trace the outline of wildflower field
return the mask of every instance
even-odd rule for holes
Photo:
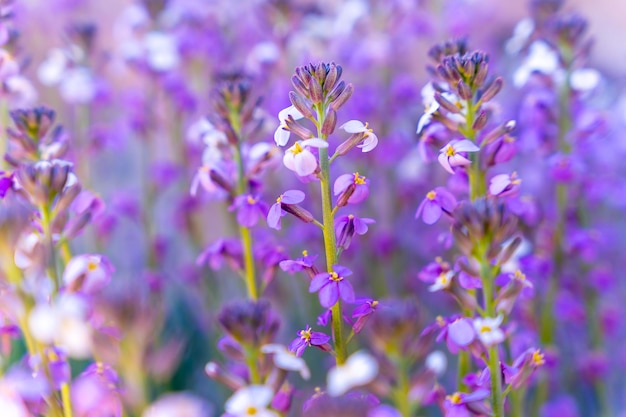
[[[0,0],[0,417],[626,417],[626,290],[622,274],[626,269],[626,42],[626,6],[615,0],[129,0]]]

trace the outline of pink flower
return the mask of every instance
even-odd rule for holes
[[[357,120],[350,120],[339,127],[348,133],[356,134],[354,133],[363,133],[363,141],[357,146],[361,148],[364,153],[372,150],[376,147],[378,143],[378,137],[374,134],[372,129],[368,128],[368,124]]]
[[[443,168],[450,173],[454,174],[453,167],[460,166],[466,166],[471,164],[471,161],[460,154],[460,152],[476,152],[480,150],[472,141],[465,139],[458,141],[452,141],[441,149],[438,159]]]
[[[443,213],[451,214],[457,204],[456,198],[448,191],[442,187],[438,187],[427,193],[425,198],[417,209],[415,216],[417,218],[421,216],[425,224],[433,224],[437,222]]]

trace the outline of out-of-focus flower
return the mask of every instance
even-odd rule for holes
[[[89,294],[95,294],[104,288],[109,282],[112,274],[114,270],[107,258],[101,255],[82,255],[72,258],[67,264],[63,276],[63,281],[70,291],[80,291]]]
[[[303,379],[310,379],[310,372],[304,360],[298,355],[289,350],[285,346],[278,344],[270,344],[268,345],[264,345],[261,349],[262,352],[268,354],[272,354],[275,365],[279,368],[288,371],[294,371],[299,372]]]
[[[451,215],[457,204],[456,198],[448,190],[443,187],[438,187],[426,194],[425,199],[420,204],[415,214],[415,218],[421,217],[425,224],[433,224],[437,222],[443,213]]]
[[[176,416],[185,417],[208,417],[212,415],[210,406],[202,399],[190,393],[182,392],[184,393],[174,393],[166,394],[160,397],[145,410],[141,417],[172,417]]]
[[[345,249],[349,248],[351,241],[355,234],[364,235],[368,230],[368,225],[375,223],[375,220],[368,218],[359,218],[350,213],[350,215],[338,217],[335,222],[335,230],[337,238],[337,246]]]
[[[521,183],[521,179],[518,178],[516,172],[509,174],[500,174],[493,177],[490,181],[489,189],[489,193],[494,196],[498,196],[502,197],[509,196],[513,196],[518,194]]]
[[[228,415],[234,417],[245,417],[249,416],[260,417],[280,417],[277,413],[268,409],[274,395],[271,387],[260,385],[251,385],[240,389],[236,392],[226,401],[225,410]]]
[[[442,167],[451,174],[454,174],[453,167],[460,166],[466,166],[471,164],[471,161],[460,154],[460,152],[476,152],[481,149],[472,142],[472,141],[466,139],[462,140],[456,140],[451,142],[442,148],[439,155],[438,160]]]
[[[490,395],[488,390],[479,389],[471,393],[464,393],[458,392],[447,396],[444,402],[445,417],[469,417],[472,415],[489,415],[490,413],[484,402]]]
[[[229,209],[230,211],[237,209],[237,220],[239,224],[245,227],[252,227],[256,225],[260,218],[265,218],[267,215],[267,206],[260,200],[258,196],[246,195],[241,195],[236,197],[233,203]]]
[[[374,357],[365,351],[358,351],[350,356],[343,365],[336,366],[328,372],[327,383],[328,391],[329,395],[334,396],[343,395],[351,389],[365,385],[373,381],[378,374],[379,365]]]
[[[78,417],[118,417],[122,415],[122,406],[118,388],[118,378],[117,374],[110,366],[100,363],[96,363],[91,365],[79,376],[72,382],[71,389],[72,406]]]
[[[502,315],[495,318],[487,317],[474,319],[473,324],[477,335],[481,342],[487,347],[498,344],[504,341],[505,337],[504,332],[499,328],[503,320]]]
[[[305,197],[304,191],[296,190],[288,190],[282,194],[277,198],[276,203],[271,206],[268,213],[267,218],[268,226],[277,230],[280,230],[281,226],[281,217],[285,216],[287,213],[283,208],[282,204],[297,204],[303,201]]]

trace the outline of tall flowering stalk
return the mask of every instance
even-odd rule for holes
[[[421,274],[421,279],[431,283],[430,291],[446,290],[456,298],[463,311],[463,317],[440,322],[439,327],[447,331],[448,345],[453,352],[459,352],[459,390],[470,388],[465,381],[471,369],[470,353],[484,361],[487,367],[481,374],[481,380],[490,381],[489,390],[492,411],[495,416],[504,416],[504,394],[521,386],[521,381],[513,382],[501,372],[505,362],[499,346],[505,341],[504,325],[521,290],[531,285],[520,271],[510,274],[503,280],[499,278],[506,263],[512,258],[521,242],[516,232],[517,219],[506,207],[506,197],[516,195],[520,182],[515,173],[496,175],[487,183],[487,177],[492,167],[510,160],[515,151],[508,133],[516,126],[513,121],[494,126],[489,124],[492,114],[490,102],[500,90],[503,83],[501,78],[490,78],[488,72],[488,56],[480,51],[468,52],[465,41],[454,41],[434,47],[429,54],[438,63],[429,69],[437,79],[425,87],[423,94],[427,108],[417,127],[423,141],[432,141],[434,137],[428,131],[441,123],[449,129],[451,139],[439,151],[438,161],[445,170],[453,175],[467,178],[469,199],[458,206],[453,194],[441,187],[429,192],[415,214],[427,223],[435,223],[444,213],[453,219],[452,235],[463,256],[456,260],[454,268],[440,259]],[[444,406],[448,412],[466,402],[459,392],[448,397]],[[537,354],[537,361],[524,365],[532,367],[542,364],[541,355]],[[480,382],[473,393],[478,399],[483,388]],[[482,306],[477,301],[476,289],[481,289]],[[503,383],[509,387],[503,391]]]
[[[72,382],[69,358],[85,359],[96,356],[97,349],[92,340],[101,329],[93,317],[89,301],[107,285],[114,269],[104,256],[95,254],[72,256],[67,242],[77,236],[102,207],[101,202],[87,194],[81,194],[81,186],[73,172],[72,163],[62,159],[69,146],[60,128],[53,130],[54,112],[45,108],[28,109],[11,112],[16,128],[8,131],[10,140],[9,151],[5,158],[14,168],[8,205],[16,205],[17,212],[21,198],[24,209],[36,220],[30,226],[16,222],[10,227],[19,237],[13,249],[3,247],[0,274],[5,291],[5,300],[11,300],[12,307],[3,313],[19,327],[24,336],[28,353],[27,362],[33,385],[37,381],[46,381],[36,389],[46,404],[40,404],[47,417],[72,417],[74,411],[87,412],[98,405],[76,396],[76,391],[87,379],[94,385],[94,394],[98,395],[107,411],[116,416],[121,416],[121,405],[117,391],[117,376],[109,366],[97,361],[76,380]]]

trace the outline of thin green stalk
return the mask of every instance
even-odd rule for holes
[[[63,383],[61,387],[62,403],[63,405],[64,417],[73,417],[73,414],[70,393],[69,386],[67,383]]]
[[[330,179],[330,165],[327,148],[319,148],[319,158],[320,172],[319,176],[322,201],[323,221],[323,231],[327,270],[330,273],[333,269],[333,265],[337,264],[336,240],[334,218],[334,214],[332,206],[332,199]],[[336,355],[336,363],[339,365],[344,364],[347,356],[343,335],[342,310],[340,299],[332,308],[332,324]],[[326,140],[328,137],[321,132],[321,127],[324,122],[325,110],[322,104],[317,107],[317,117],[318,137]]]

